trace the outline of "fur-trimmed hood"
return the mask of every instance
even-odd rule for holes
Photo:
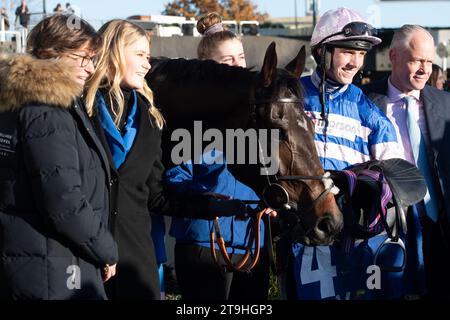
[[[65,108],[69,108],[73,103],[76,97],[80,96],[82,92],[82,87],[76,82],[72,78],[69,67],[62,62],[55,59],[51,60],[45,60],[37,59],[25,54],[18,55],[0,55],[0,112],[17,109],[25,105],[33,103],[40,104],[45,104]]]

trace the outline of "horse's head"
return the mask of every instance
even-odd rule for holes
[[[303,111],[302,91],[298,80],[303,70],[306,50],[301,50],[296,58],[283,70],[277,69],[277,57],[274,43],[267,50],[262,70],[258,75],[247,69],[229,66],[209,61],[174,59],[165,60],[158,63],[152,61],[153,67],[147,78],[154,93],[155,103],[161,109],[168,123],[163,145],[163,160],[168,168],[175,164],[172,157],[175,145],[190,155],[192,145],[188,143],[186,149],[181,148],[188,139],[180,141],[172,138],[174,131],[187,129],[195,142],[198,137],[202,140],[203,134],[195,134],[194,121],[201,121],[203,129],[216,128],[223,132],[228,129],[244,129],[256,126],[261,129],[277,129],[281,134],[279,146],[279,164],[271,174],[271,184],[264,194],[265,198],[275,198],[271,203],[273,207],[290,205],[299,221],[294,228],[301,241],[312,244],[323,244],[331,242],[342,227],[342,218],[331,191],[330,179],[322,179],[324,172],[319,161],[313,139],[313,125]],[[252,161],[244,161],[255,153],[254,145],[247,144],[245,152],[239,152],[239,146],[230,149],[234,154],[226,153],[228,167],[239,180],[251,187],[261,195],[268,182],[266,176],[260,175],[259,164]],[[209,145],[213,139],[215,148],[225,151],[226,133],[215,136],[218,130],[213,130],[205,141],[199,141]],[[246,155],[243,159],[244,165],[240,165],[240,159],[234,159],[237,153]],[[320,179],[298,179],[294,176],[314,176]],[[253,103],[249,108],[249,96]],[[290,176],[296,179],[283,180]]]
[[[275,177],[269,178],[270,184],[264,193],[264,198],[269,205],[278,209],[287,209],[296,219],[294,228],[297,240],[309,244],[330,244],[341,230],[343,225],[343,217],[334,199],[332,179],[327,178],[319,160],[314,142],[314,128],[311,121],[304,112],[302,91],[299,80],[304,68],[305,58],[305,47],[301,49],[297,57],[286,66],[286,70],[277,68],[277,56],[274,42],[267,49],[262,69],[259,75],[259,80],[253,92],[253,101],[257,126],[261,128],[274,128],[280,130],[278,172]]]

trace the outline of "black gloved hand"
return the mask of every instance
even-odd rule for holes
[[[198,219],[206,219],[210,220],[217,216],[221,217],[224,216],[232,216],[246,214],[246,206],[242,201],[234,199],[219,198],[211,194],[191,194],[189,195],[178,195],[172,202],[177,205],[173,207],[172,214],[174,216]]]
[[[207,210],[212,217],[217,216],[221,217],[224,216],[230,216],[243,215],[247,213],[247,206],[240,200],[235,199],[227,200],[218,199],[211,196],[208,201],[208,206]]]

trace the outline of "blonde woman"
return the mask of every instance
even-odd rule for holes
[[[150,68],[150,38],[144,30],[129,22],[122,20],[113,20],[100,27],[99,33],[103,40],[103,45],[98,54],[98,63],[95,73],[88,83],[86,95],[86,105],[99,137],[107,151],[112,178],[110,182],[111,190],[111,229],[118,244],[120,261],[117,267],[117,277],[106,285],[108,297],[112,299],[159,299],[160,293],[158,274],[154,245],[150,235],[152,213],[161,213],[166,209],[167,203],[162,195],[161,178],[163,167],[161,163],[161,132],[164,122],[162,115],[153,105],[151,91],[144,78]]]

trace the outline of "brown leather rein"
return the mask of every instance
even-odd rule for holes
[[[223,267],[220,263],[216,253],[215,242],[216,242],[222,257],[226,264],[225,268],[229,271],[237,271],[250,272],[255,266],[259,260],[260,250],[261,228],[261,220],[266,208],[257,213],[255,220],[252,224],[248,242],[245,253],[240,261],[236,263],[233,263],[227,250],[225,241],[221,235],[219,224],[219,218],[215,217],[213,221],[214,225],[210,233],[210,246],[211,254],[215,263],[221,268]],[[252,255],[252,249],[254,246],[254,252]],[[252,258],[249,263],[250,256]]]
[[[216,242],[222,257],[226,264],[225,268],[229,271],[239,271],[250,272],[255,266],[259,260],[261,232],[261,220],[266,209],[262,209],[256,216],[255,220],[252,225],[246,250],[241,260],[237,263],[233,263],[230,256],[227,251],[225,241],[220,233],[219,218],[215,217],[213,221],[214,225],[210,233],[210,248],[213,259],[220,268],[224,267],[220,263],[215,250],[215,242]],[[253,107],[252,118],[255,119],[256,115],[256,109],[265,104],[276,103],[302,103],[302,101],[296,97],[291,98],[263,99],[250,99],[249,104]],[[301,181],[313,179],[323,179],[322,175],[318,177],[304,176],[285,176],[281,177],[276,177],[280,180],[299,180]],[[322,195],[314,201],[313,206],[324,196]],[[242,201],[245,203],[256,203],[253,201]],[[248,266],[247,265],[251,256],[253,258]],[[268,180],[269,185],[270,187],[272,181]],[[254,246],[254,254],[252,254],[252,249]],[[254,97],[254,91],[250,96]],[[283,187],[279,185],[283,190],[287,193]],[[327,193],[330,191],[326,189]]]

